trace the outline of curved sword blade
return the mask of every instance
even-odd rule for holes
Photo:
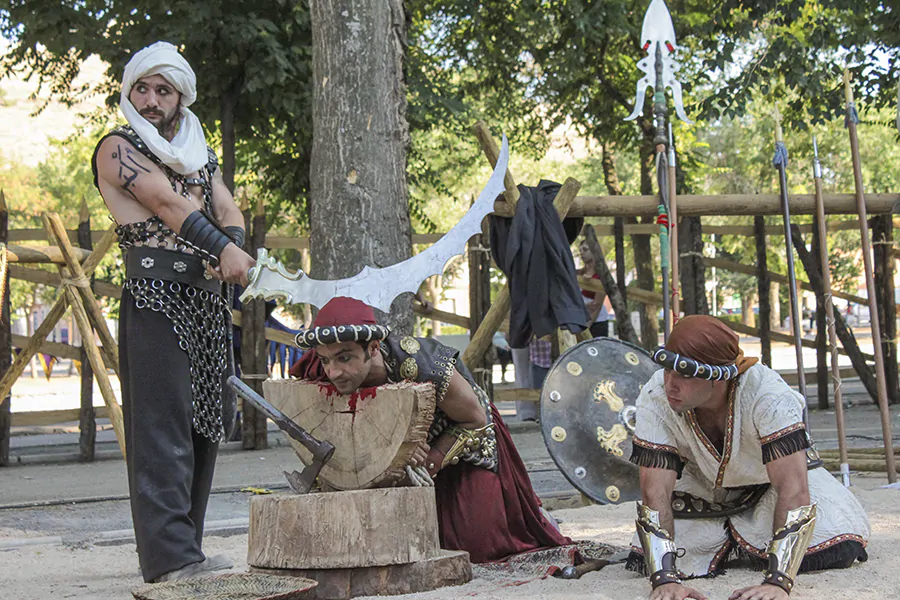
[[[450,259],[464,253],[466,244],[473,235],[480,233],[482,219],[493,211],[495,201],[505,190],[503,182],[509,159],[508,140],[504,134],[499,156],[494,170],[484,189],[469,210],[452,229],[428,249],[400,263],[384,268],[364,267],[356,276],[338,280],[314,280],[301,271],[292,273],[263,249],[258,252],[257,265],[250,270],[250,283],[240,298],[242,302],[250,298],[281,299],[289,303],[308,303],[320,308],[334,297],[348,297],[357,299],[377,309],[388,312],[394,299],[401,293],[418,291],[421,282],[430,276],[442,273],[445,265]]]

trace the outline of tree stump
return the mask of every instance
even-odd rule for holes
[[[251,572],[307,578],[317,581],[318,585],[313,591],[317,600],[345,600],[360,596],[389,596],[424,592],[444,587],[462,585],[472,580],[472,569],[467,552],[442,550],[440,554],[433,558],[409,564],[351,569],[307,570],[276,570],[251,567]]]
[[[318,439],[330,441],[336,448],[331,460],[326,463],[319,476],[319,481],[335,490],[355,490],[393,485],[406,478],[405,467],[418,444],[425,439],[433,418],[435,403],[435,394],[433,385],[404,382],[361,390],[344,397],[331,386],[296,380],[269,380],[264,383],[265,396],[270,403]],[[288,438],[304,465],[311,463],[311,455],[302,445]]]
[[[403,487],[312,494],[259,496],[251,498],[248,540],[248,564],[259,568],[312,570],[357,568],[411,563],[436,557],[440,550],[434,489],[429,487]]]

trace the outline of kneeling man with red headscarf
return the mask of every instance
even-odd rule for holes
[[[628,567],[649,575],[653,600],[706,599],[703,594],[681,583],[686,579],[718,575],[727,559],[744,557],[764,568],[762,584],[733,592],[730,600],[785,600],[793,589],[798,572],[847,567],[867,559],[865,548],[870,532],[868,519],[858,500],[820,465],[804,425],[805,399],[786,384],[776,372],[744,356],[735,333],[722,322],[709,316],[688,316],[674,327],[665,346],[657,350],[653,358],[664,367],[644,386],[638,399],[632,461],[640,466],[642,501],[638,503],[637,533]]]
[[[323,307],[309,330],[298,335],[298,344],[309,349],[291,369],[291,375],[307,380],[329,382],[341,395],[402,380],[432,383],[435,388],[437,405],[426,443],[422,444],[412,459],[413,466],[425,469],[434,480],[441,548],[467,551],[473,563],[496,561],[523,552],[572,544],[571,540],[562,535],[541,508],[523,463],[497,410],[460,360],[457,351],[433,339],[394,335],[385,327],[376,324],[373,310],[362,302],[347,298],[334,298]]]

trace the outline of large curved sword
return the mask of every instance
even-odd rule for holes
[[[443,272],[445,264],[452,258],[464,253],[466,244],[471,237],[481,232],[481,224],[484,217],[493,211],[495,199],[505,191],[503,180],[508,166],[508,141],[504,134],[500,153],[494,170],[486,186],[470,209],[452,229],[428,249],[400,263],[384,268],[364,267],[356,276],[338,280],[314,280],[301,270],[291,273],[279,260],[269,256],[266,249],[258,249],[257,264],[249,272],[250,282],[240,298],[242,302],[252,298],[274,299],[280,298],[289,303],[308,303],[320,308],[334,297],[348,297],[357,299],[377,309],[388,312],[394,299],[403,292],[417,292],[422,281],[429,277]]]

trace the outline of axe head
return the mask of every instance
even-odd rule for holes
[[[307,494],[310,490],[315,482],[325,463],[330,459],[334,452],[335,448],[329,441],[321,441],[319,446],[313,454],[313,461],[300,472],[294,471],[290,473],[285,471],[284,473],[291,488],[296,494]]]

